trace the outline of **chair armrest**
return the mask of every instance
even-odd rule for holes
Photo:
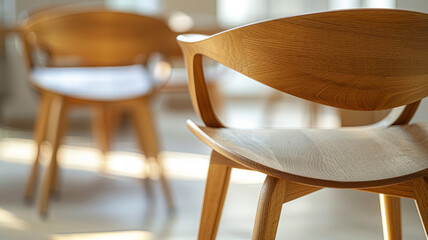
[[[188,76],[189,90],[194,110],[204,122],[206,126],[213,127],[224,127],[224,126],[219,119],[216,114],[209,95],[206,83],[203,69],[202,58],[203,53],[200,48],[203,40],[206,40],[210,38],[209,36],[197,34],[185,34],[177,37],[177,40],[181,48],[185,59]]]

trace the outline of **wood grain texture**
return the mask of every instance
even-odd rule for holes
[[[211,161],[210,163],[205,190],[203,206],[202,210],[200,223],[198,236],[198,240],[214,240],[216,237],[219,224],[226,195],[229,184],[230,177],[231,173],[231,167],[224,165],[216,164]],[[216,158],[217,154],[216,155],[214,150],[211,159]]]
[[[407,125],[418,108],[420,100],[428,96],[428,15],[411,11],[376,9],[358,9],[309,14],[255,23],[210,36],[194,35],[181,35],[177,39],[185,56],[189,79],[189,89],[193,105],[206,127],[198,126],[188,120],[189,129],[200,139],[224,157],[219,161],[231,167],[230,161],[236,162],[235,166],[256,170],[268,175],[260,199],[253,239],[274,239],[281,206],[278,199],[284,199],[287,194],[285,181],[318,187],[349,188],[419,199],[418,204],[423,221],[426,226],[426,182],[415,189],[413,181],[428,175],[428,123]],[[344,109],[367,111],[389,109],[406,105],[405,110],[394,119],[364,128],[347,128],[331,130],[290,130],[270,129],[248,130],[227,128],[216,115],[209,96],[203,70],[202,56],[210,58],[257,81],[278,90],[310,101]],[[398,214],[396,204],[392,203],[390,208],[389,228],[399,224],[395,221]],[[398,238],[398,230],[391,233]],[[306,189],[309,194],[312,189]]]
[[[413,199],[415,198],[413,185],[413,181],[405,181],[407,182],[403,182],[396,184],[379,187],[364,188],[356,189],[357,190],[376,193],[383,194],[391,196],[408,198]]]
[[[255,240],[264,240],[275,239],[277,229],[281,213],[282,205],[285,203],[304,196],[313,192],[320,190],[321,188],[303,185],[282,179],[278,179],[270,176],[267,176],[261,190],[256,216],[255,224],[252,239]]]
[[[390,125],[399,125],[408,124],[411,120],[416,112],[421,102],[420,100],[411,104],[408,104],[400,115],[395,121],[395,122]]]
[[[249,170],[253,170],[249,168],[239,164],[240,163],[235,162],[219,153],[215,151],[212,151],[210,162],[211,163],[219,165],[223,165],[228,166],[234,168]]]
[[[379,194],[380,200],[383,228],[384,240],[402,240],[401,221],[401,205],[400,198],[393,197],[382,194]]]
[[[296,182],[286,181],[286,194],[285,194],[283,199],[283,203],[286,203],[304,196],[322,189],[323,188],[317,187],[315,187],[307,185],[300,184]]]
[[[386,10],[361,9],[310,14],[261,22],[237,28],[204,38],[180,37],[178,39],[188,61],[190,88],[190,92],[195,92],[194,88],[199,88],[199,93],[195,95],[194,100],[199,106],[198,111],[210,112],[210,108],[202,101],[203,92],[199,74],[199,55],[207,56],[251,78],[278,90],[312,101],[336,107],[354,110],[376,110],[387,109],[415,102],[428,95],[428,82],[426,65],[428,64],[428,18],[427,14],[397,10]]]
[[[346,128],[334,130],[326,129],[284,130],[273,129],[253,130],[200,127],[188,120],[188,126],[195,135],[208,145],[221,154],[245,166],[279,178],[283,178],[315,186],[347,188],[359,188],[388,185],[413,179],[428,174],[428,122],[402,126],[396,126],[384,129]]]
[[[286,194],[286,181],[282,180],[269,176],[267,176],[263,185],[261,191],[258,204],[252,240],[274,240],[276,236],[277,229],[281,213],[282,207]]]

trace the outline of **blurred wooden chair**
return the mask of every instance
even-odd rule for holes
[[[267,21],[233,29],[210,37],[195,35],[184,35],[177,37],[186,58],[193,105],[206,126],[199,126],[188,120],[188,126],[197,137],[213,149],[207,180],[198,239],[215,239],[232,168],[250,169],[267,174],[260,196],[252,239],[268,240],[275,239],[280,215],[283,204],[326,187],[361,190],[380,194],[384,213],[385,239],[401,239],[400,206],[399,197],[415,199],[426,233],[428,229],[428,123],[408,124],[422,99],[428,95],[428,15],[416,12],[392,10],[347,10],[312,14]],[[386,127],[365,126],[352,128],[287,130],[283,129],[259,129],[245,130],[228,128],[221,123],[212,108],[205,84],[201,56],[206,56],[275,89],[315,102],[341,108],[365,111],[388,109],[406,105],[400,115]]]
[[[135,14],[105,10],[61,10],[36,12],[22,26],[21,34],[29,68],[30,84],[35,87],[40,94],[39,108],[35,128],[35,138],[37,145],[37,152],[26,189],[26,197],[31,200],[35,187],[39,163],[40,146],[47,136],[53,147],[47,172],[45,176],[40,194],[39,211],[46,214],[49,196],[56,189],[58,174],[57,151],[66,128],[66,115],[70,108],[77,106],[86,106],[94,109],[93,127],[101,150],[105,155],[108,151],[112,134],[118,114],[122,112],[130,112],[140,145],[148,162],[152,161],[157,165],[164,193],[169,206],[173,205],[170,192],[161,162],[158,156],[159,151],[157,134],[150,106],[151,97],[160,89],[164,82],[158,79],[168,79],[170,68],[166,62],[160,62],[152,69],[147,68],[148,59],[156,52],[168,57],[170,47],[174,42],[173,34],[162,20]],[[42,51],[47,55],[45,63],[47,67],[40,67],[35,64],[34,51]]]

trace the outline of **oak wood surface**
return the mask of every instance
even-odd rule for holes
[[[379,195],[380,201],[383,227],[384,235],[384,240],[402,240],[401,221],[401,202],[400,198],[389,196],[382,194]]]
[[[415,198],[414,192],[413,181],[408,181],[404,182],[401,182],[397,184],[390,185],[378,187],[364,188],[355,189],[357,190],[376,193],[382,194],[390,196],[401,197],[413,199]]]
[[[252,130],[200,127],[188,120],[188,125],[194,134],[216,151],[246,167],[260,171],[270,175],[316,186],[350,188],[358,188],[387,185],[423,176],[428,173],[428,122],[382,129],[346,128],[336,130],[324,129],[287,130],[272,129]]]
[[[284,203],[283,199],[285,198],[287,189],[287,185],[285,180],[281,180],[270,176],[267,176],[261,190],[259,201],[256,214],[256,218],[252,238],[252,240],[273,240],[275,239],[280,217],[283,203]]]
[[[317,13],[260,22],[232,29],[212,36],[194,35],[182,35],[177,38],[185,57],[193,106],[206,126],[198,126],[189,120],[188,127],[201,140],[224,157],[216,162],[225,166],[249,168],[267,174],[266,184],[261,194],[253,239],[274,239],[281,206],[277,198],[287,199],[286,181],[316,187],[348,188],[386,194],[388,220],[385,227],[387,237],[399,239],[399,214],[397,201],[391,196],[415,198],[425,227],[427,220],[426,180],[420,180],[428,175],[428,123],[408,124],[419,106],[420,100],[428,96],[428,15],[410,11],[378,9],[360,9]],[[314,102],[345,109],[366,111],[390,109],[404,106],[404,110],[386,121],[366,127],[327,130],[305,129],[297,130],[275,129],[228,129],[217,116],[212,105],[203,71],[203,55],[253,79],[280,91]],[[216,181],[209,176],[208,181]]]
[[[211,162],[209,167],[207,180],[205,189],[204,200],[201,216],[200,225],[198,236],[198,240],[214,240],[216,237],[219,224],[228,187],[231,173],[231,167],[224,165],[218,164]],[[219,154],[213,151],[211,158],[212,159],[216,158]]]
[[[312,101],[336,107],[354,110],[376,110],[387,109],[415,102],[428,95],[427,73],[428,55],[428,18],[425,14],[407,11],[362,9],[356,10],[337,11],[304,15],[261,22],[237,28],[208,37],[179,35],[178,40],[186,57],[189,74],[189,84],[195,108],[198,112],[202,112],[201,117],[208,126],[221,126],[221,122],[217,121],[205,93],[205,86],[202,75],[200,55],[209,57],[251,78],[281,91]]]

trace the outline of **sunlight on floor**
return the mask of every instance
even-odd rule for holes
[[[142,154],[138,153],[119,151],[114,151],[109,153],[105,162],[99,150],[95,148],[64,145],[59,149],[59,155],[60,163],[62,168],[96,172],[107,174],[136,178],[142,178],[147,176],[144,173],[145,162]],[[209,156],[188,153],[170,152],[164,151],[160,156],[165,166],[166,172],[169,178],[188,180],[198,180],[205,179],[207,173],[209,161]],[[0,158],[4,161],[19,163],[30,164],[35,154],[35,150],[34,141],[16,138],[5,138],[0,141]],[[246,184],[263,182],[264,175],[256,172],[234,169],[231,179],[232,183]],[[50,152],[50,146],[47,144],[42,147],[41,156],[41,161],[45,166]]]
[[[154,235],[149,232],[143,231],[121,231],[119,232],[109,232],[89,233],[67,234],[57,234],[52,236],[51,240],[119,240],[117,239],[124,240],[149,240],[154,239]]]
[[[0,226],[3,227],[8,228],[25,231],[28,230],[28,224],[24,221],[18,218],[12,213],[1,208],[0,209]]]

